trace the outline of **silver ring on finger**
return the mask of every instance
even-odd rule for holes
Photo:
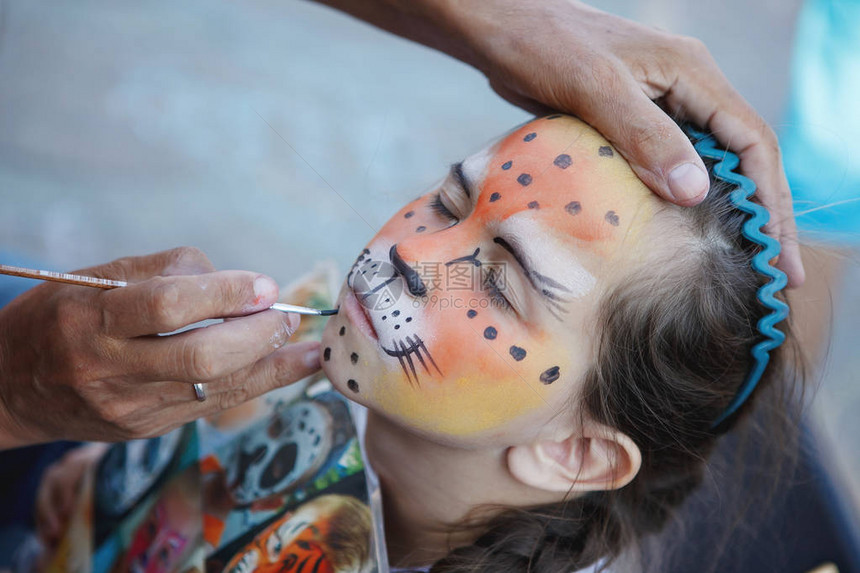
[[[203,384],[199,383],[194,383],[193,386],[197,401],[202,402],[206,400],[206,396]]]

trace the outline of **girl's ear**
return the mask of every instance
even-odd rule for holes
[[[543,490],[555,492],[582,492],[617,489],[629,483],[637,474],[641,465],[641,454],[639,449],[628,436],[605,426],[593,424],[577,433],[559,441],[543,440],[510,448],[507,453],[507,463],[510,474],[521,483]]]

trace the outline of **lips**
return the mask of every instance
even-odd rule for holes
[[[378,339],[378,335],[368,315],[366,310],[358,301],[352,288],[348,288],[343,301],[343,306],[348,320],[364,334],[376,342]]]

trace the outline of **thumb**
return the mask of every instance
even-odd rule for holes
[[[581,117],[607,138],[625,158],[639,178],[658,195],[673,203],[686,206],[698,204],[707,194],[710,184],[708,173],[702,160],[682,130],[657,104],[652,101],[631,80],[618,82],[624,84],[623,88],[607,91],[613,95],[608,100],[606,94],[597,94],[593,104],[579,110]]]

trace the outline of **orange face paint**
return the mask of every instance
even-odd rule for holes
[[[329,517],[311,509],[287,514],[264,530],[239,554],[234,557],[228,564],[224,571],[239,573],[250,571],[289,573],[296,573],[300,571],[317,571],[321,573],[333,573],[334,571],[328,545],[325,541],[331,528]]]
[[[492,148],[464,161],[437,189],[407,205],[382,228],[353,266],[340,299],[346,310],[330,322],[323,338],[324,368],[334,384],[348,396],[423,433],[458,438],[497,436],[512,426],[530,424],[548,415],[573,392],[573,385],[589,365],[595,311],[601,294],[627,246],[637,244],[642,230],[652,219],[659,202],[606,140],[583,122],[566,116],[550,116],[517,129]]]

